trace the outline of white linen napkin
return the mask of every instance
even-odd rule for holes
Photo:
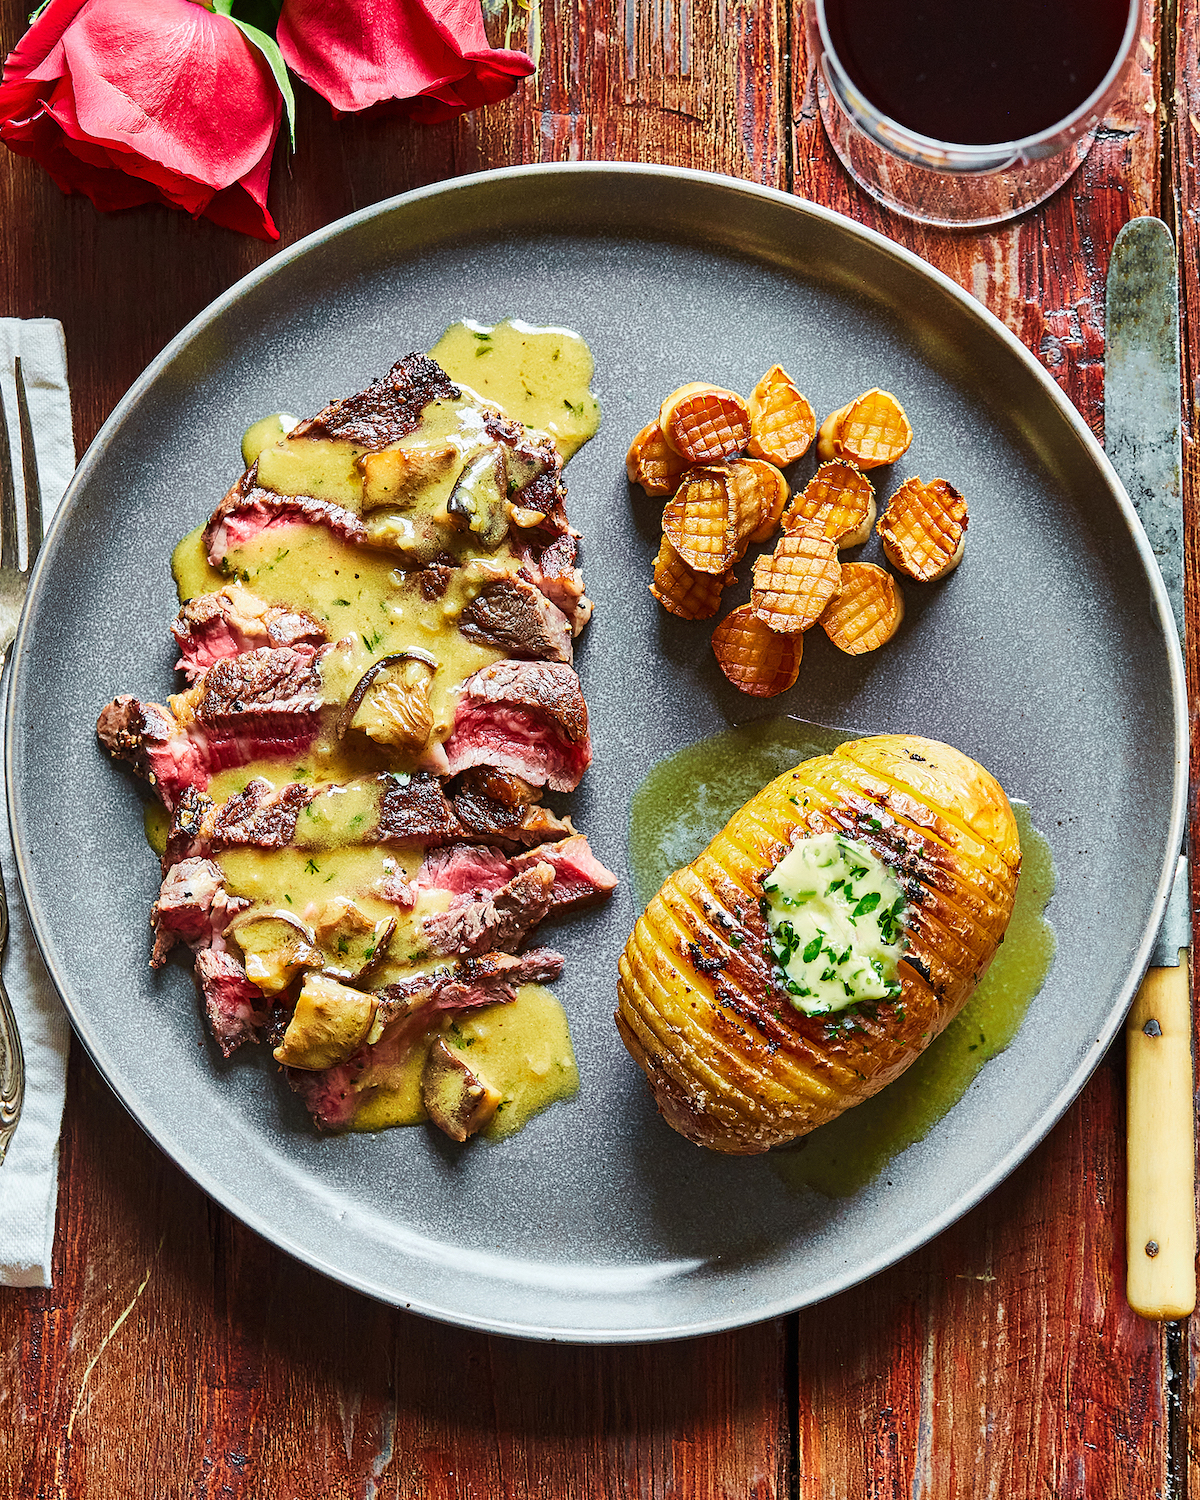
[[[25,1058],[26,1090],[21,1118],[0,1171],[0,1286],[49,1286],[57,1200],[58,1146],[64,1103],[70,1029],[65,1012],[41,960],[23,907],[3,800],[3,765],[0,761],[0,864],[10,909],[10,938],[3,962],[3,979],[17,1018]],[[10,437],[20,512],[21,470],[18,417],[13,369],[15,356],[21,358],[41,488],[44,526],[48,524],[74,470],[75,459],[63,329],[57,320],[0,318],[0,398]]]

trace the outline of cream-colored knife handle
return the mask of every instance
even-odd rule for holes
[[[1127,1196],[1127,1299],[1134,1312],[1148,1319],[1171,1320],[1191,1315],[1196,1303],[1196,1250],[1194,1116],[1188,952],[1181,949],[1179,967],[1150,968],[1135,999],[1126,1024],[1128,1171]]]

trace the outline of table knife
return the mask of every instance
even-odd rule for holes
[[[1189,964],[1192,919],[1186,846],[1177,862],[1173,887],[1147,972],[1127,1019],[1127,1300],[1137,1314],[1155,1320],[1179,1319],[1192,1313],[1196,1300],[1194,1097]],[[1176,255],[1169,229],[1159,220],[1147,217],[1130,221],[1117,236],[1107,277],[1105,423],[1107,452],[1135,507],[1157,559],[1182,644],[1184,636],[1184,592],[1179,315]]]

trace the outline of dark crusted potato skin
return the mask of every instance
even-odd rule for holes
[[[646,1073],[666,1122],[695,1143],[730,1154],[755,1154],[806,1133],[874,1094],[909,1066],[960,1010],[992,960],[1011,915],[1020,865],[1019,836],[1007,798],[992,775],[952,747],[911,736],[880,736],[852,742],[780,776],[747,804],[691,865],[672,874],[637,923],[620,960],[616,1022],[626,1046]],[[805,1016],[778,990],[760,903],[764,879],[796,839],[832,830],[860,840],[893,869],[908,898],[906,955],[900,966],[901,997],[845,1016]]]

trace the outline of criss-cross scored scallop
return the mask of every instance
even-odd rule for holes
[[[759,557],[754,566],[751,602],[758,617],[773,630],[785,633],[801,632],[816,622],[840,586],[841,570],[835,547],[819,530],[813,528],[784,533],[772,554]]]
[[[904,612],[903,597],[896,579],[884,569],[869,563],[842,563],[842,580],[840,589],[822,614],[819,623],[835,646],[847,654],[856,655],[875,650],[891,639],[899,628]]]

